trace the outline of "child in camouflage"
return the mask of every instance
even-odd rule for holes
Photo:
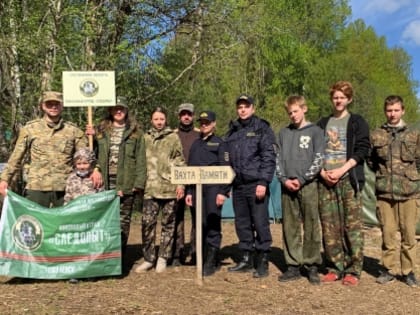
[[[64,200],[64,204],[66,204],[72,200],[78,197],[83,195],[96,193],[104,190],[104,185],[100,186],[99,188],[95,188],[92,181],[90,177],[96,163],[96,158],[94,152],[88,148],[81,148],[74,154],[73,161],[73,171],[67,179],[66,184]],[[78,279],[73,278],[68,281],[73,284],[78,283]]]
[[[64,204],[66,204],[72,200],[82,195],[91,194],[104,190],[104,186],[98,187],[100,188],[95,188],[91,179],[90,180],[90,176],[94,168],[96,162],[96,158],[94,152],[88,148],[81,148],[74,154],[73,161],[73,171],[67,179],[66,184],[64,200]]]

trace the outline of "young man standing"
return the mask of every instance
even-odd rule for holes
[[[381,226],[383,238],[382,249],[382,258],[385,271],[375,280],[382,285],[394,281],[400,266],[404,282],[411,287],[417,287],[417,281],[415,277],[416,245],[417,202],[420,196],[420,178],[418,168],[420,164],[420,131],[409,128],[403,120],[404,108],[403,98],[396,95],[390,95],[385,99],[384,110],[387,122],[379,128],[373,131],[371,135],[371,144],[372,150],[369,165],[376,174],[377,213]],[[395,236],[399,230],[401,234],[401,243],[399,247]]]
[[[0,193],[5,196],[8,184],[12,178],[17,172],[21,171],[22,163],[26,154],[30,155],[30,160],[25,191],[25,197],[45,207],[55,207],[63,205],[67,178],[72,171],[73,163],[73,154],[79,149],[88,146],[87,139],[83,131],[78,128],[74,124],[63,120],[61,116],[63,109],[62,93],[51,91],[43,92],[42,100],[40,106],[43,112],[43,117],[29,122],[21,129],[13,152],[9,159],[8,163],[1,175],[0,188]],[[101,173],[95,170],[91,176],[96,188],[102,186],[102,178]]]
[[[341,280],[344,285],[357,285],[361,275],[363,264],[363,249],[364,241],[362,231],[362,211],[361,192],[365,182],[364,169],[364,161],[368,156],[370,148],[369,133],[369,126],[361,116],[348,112],[348,106],[353,100],[353,88],[349,81],[337,81],[330,89],[330,96],[333,111],[332,115],[321,119],[318,124],[323,130],[327,142],[324,154],[324,163],[320,173],[319,198],[319,203],[324,242],[324,246],[327,263],[329,267],[328,272],[322,280],[325,284]]]
[[[257,253],[257,263],[253,276],[257,278],[268,276],[269,253],[272,241],[269,223],[268,201],[269,197],[269,185],[275,173],[276,155],[276,142],[274,134],[270,127],[269,123],[255,116],[254,100],[250,96],[243,94],[236,101],[236,106],[238,118],[231,123],[225,139],[230,163],[236,175],[232,184],[233,204],[235,216],[235,226],[237,235],[239,239],[239,248],[242,252],[242,258],[236,266],[228,268],[228,272],[246,272],[254,270],[253,255],[255,249]]]
[[[320,279],[318,273],[318,266],[322,263],[321,252],[321,229],[319,220],[318,197],[317,183],[316,178],[322,168],[324,147],[324,139],[322,129],[306,120],[305,115],[308,109],[303,96],[293,95],[286,100],[285,108],[291,121],[290,125],[281,130],[279,136],[279,148],[277,160],[276,174],[282,186],[283,234],[285,259],[289,269],[279,277],[280,283],[300,279],[300,269],[305,266],[310,284],[320,284]],[[303,222],[303,235],[301,226]]]

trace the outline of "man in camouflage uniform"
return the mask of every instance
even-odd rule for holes
[[[420,132],[407,126],[402,119],[404,112],[404,106],[403,99],[395,94],[386,98],[384,104],[384,110],[387,122],[379,128],[372,132],[371,137],[372,150],[369,165],[376,174],[377,215],[381,224],[383,237],[382,258],[385,269],[377,279],[378,283],[384,284],[394,281],[399,268],[398,263],[401,262],[401,272],[405,283],[411,287],[417,287],[417,282],[414,274],[416,257],[416,238],[417,204],[420,193],[419,189],[420,179],[418,168],[420,161]],[[399,230],[401,234],[401,245],[398,249],[396,235]]]
[[[23,159],[28,153],[30,162],[28,169],[27,180],[25,191],[25,195],[28,199],[46,207],[54,207],[63,205],[65,190],[66,180],[72,170],[72,161],[73,155],[78,148],[87,147],[87,140],[82,130],[73,124],[62,119],[61,114],[63,109],[62,94],[58,92],[48,91],[43,93],[42,101],[40,105],[44,113],[43,117],[29,122],[21,129],[13,152],[6,167],[0,177],[0,193],[4,196],[12,177],[21,170]],[[95,171],[92,175],[92,179],[96,186],[102,184],[102,178],[99,172]]]

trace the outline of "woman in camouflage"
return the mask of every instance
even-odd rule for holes
[[[167,126],[167,115],[165,109],[158,107],[152,112],[151,119],[152,127],[145,133],[147,166],[147,178],[144,199],[142,222],[142,238],[144,262],[134,270],[138,273],[144,272],[152,268],[156,259],[155,241],[156,235],[156,228],[159,211],[162,211],[161,226],[161,236],[158,257],[156,265],[156,272],[162,272],[166,269],[167,261],[171,256],[171,251],[174,239],[176,205],[176,201],[184,197],[184,187],[175,185],[171,183],[171,166],[186,166],[182,151],[182,146],[179,137],[171,128]]]

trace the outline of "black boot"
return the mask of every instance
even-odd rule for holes
[[[250,251],[245,251],[243,254],[241,261],[236,265],[228,268],[228,272],[248,272],[253,270],[254,269],[252,255]]]
[[[253,277],[256,278],[260,278],[267,277],[269,273],[268,271],[269,259],[269,253],[267,252],[258,252],[257,257],[257,264],[256,269],[253,273]]]
[[[207,248],[206,259],[204,263],[203,270],[203,276],[210,276],[214,274],[220,267],[219,263],[218,258],[219,249],[208,244]]]

